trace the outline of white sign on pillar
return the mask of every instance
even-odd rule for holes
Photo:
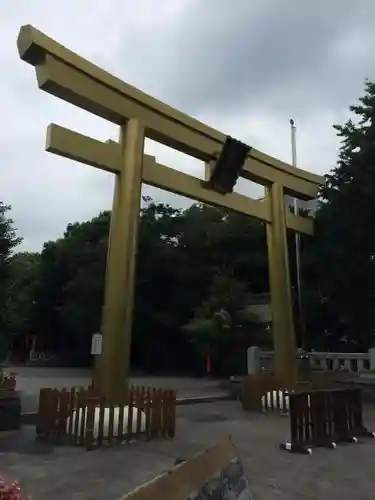
[[[370,366],[370,371],[375,371],[375,348],[372,348],[368,350]]]
[[[102,351],[102,334],[100,333],[96,333],[92,335],[91,352],[92,355],[100,355]]]
[[[253,375],[260,372],[260,355],[259,348],[256,346],[252,346],[248,348],[247,353],[247,370],[249,375]]]

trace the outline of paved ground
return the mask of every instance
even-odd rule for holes
[[[21,435],[0,437],[0,472],[12,478],[19,478],[26,491],[31,494],[34,500],[69,500],[73,499],[88,500],[114,500],[143,482],[172,467],[176,458],[187,458],[225,437],[231,435],[241,454],[253,494],[253,500],[329,500],[339,498],[343,500],[369,500],[374,498],[375,482],[374,466],[375,454],[375,440],[366,440],[356,445],[340,445],[336,450],[314,449],[312,456],[289,454],[278,449],[278,444],[288,436],[288,418],[275,415],[261,415],[245,413],[238,402],[223,402],[179,407],[176,440],[143,442],[87,452],[78,448],[59,447],[55,448],[36,444],[32,428],[25,427]],[[375,430],[375,407],[366,407],[366,422],[369,428]]]
[[[51,387],[58,388],[87,386],[91,381],[91,371],[87,369],[63,368],[18,367],[6,368],[6,372],[14,371],[17,375],[17,390],[21,391],[23,411],[28,412],[36,411],[39,392],[40,388],[45,387]],[[217,394],[222,392],[218,386],[218,382],[214,380],[207,380],[190,378],[154,377],[132,377],[130,382],[138,385],[142,385],[176,390],[178,397],[189,397],[213,394]]]

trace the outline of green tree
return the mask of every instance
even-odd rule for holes
[[[100,330],[101,315],[104,292],[104,281],[110,219],[110,212],[103,212],[88,222],[72,224],[68,226],[60,245],[60,257],[66,270],[65,281],[62,288],[62,303],[58,310],[63,332],[62,345],[64,350],[79,352],[88,359],[92,334]]]
[[[22,238],[17,236],[16,231],[14,228],[14,223],[13,219],[9,218],[7,214],[11,209],[10,205],[6,205],[0,200],[0,265],[3,265],[10,256],[14,248],[18,246],[22,242]]]
[[[7,298],[7,286],[9,278],[9,259],[10,259],[14,249],[22,242],[22,238],[17,236],[14,226],[14,221],[8,216],[8,212],[12,209],[9,205],[6,205],[0,200],[0,358],[4,357],[9,345],[9,334],[6,330],[5,319],[5,310]]]
[[[22,252],[14,255],[9,258],[8,278],[6,282],[5,291],[5,299],[3,320],[7,330],[13,337],[24,334],[32,328],[35,294],[38,284],[40,260],[40,254],[36,253]]]
[[[197,307],[193,320],[184,327],[190,336],[191,341],[196,347],[203,358],[209,354],[214,360],[214,368],[217,373],[228,375],[246,371],[246,354],[248,346],[257,344],[261,341],[260,334],[264,329],[256,315],[248,309],[252,302],[248,289],[248,284],[241,282],[231,276],[217,275],[209,288],[207,298]]]
[[[344,124],[335,126],[341,145],[337,165],[327,176],[327,182],[322,192],[322,203],[316,215],[316,236],[311,248],[310,262],[308,271],[314,278],[316,288],[319,292],[317,299],[324,307],[320,308],[330,319],[327,333],[335,336],[337,346],[341,338],[345,339],[348,349],[365,349],[369,347],[375,327],[375,318],[373,314],[375,303],[375,235],[373,228],[373,219],[375,212],[375,82],[367,81],[365,87],[365,95],[359,99],[359,103],[350,107],[353,116]]]
[[[59,351],[82,361],[87,361],[89,357],[89,348],[92,334],[100,329],[100,319],[102,306],[105,264],[110,216],[109,212],[104,212],[90,221],[82,223],[76,223],[68,225],[63,237],[54,242],[45,243],[40,259],[40,268],[38,284],[35,294],[35,303],[36,317],[35,328],[37,335],[38,349]]]
[[[197,347],[182,328],[194,318],[197,310],[205,302],[221,294],[220,302],[224,293],[218,291],[217,276],[227,276],[234,286],[230,295],[240,303],[243,296],[235,291],[235,283],[246,283],[246,294],[268,292],[267,259],[264,225],[246,217],[200,204],[195,204],[186,210],[179,210],[144,197],[140,219],[132,345],[132,365],[148,372],[167,368],[174,371],[191,369],[199,364]],[[110,215],[108,211],[86,222],[69,224],[62,238],[45,244],[40,256],[33,302],[33,330],[37,337],[37,349],[64,352],[74,352],[82,362],[87,362],[91,335],[100,329]],[[244,325],[250,316],[237,305],[235,319],[231,318],[231,325],[237,332],[240,319]],[[19,296],[18,304],[26,302]]]
[[[186,228],[184,212],[161,203],[157,203],[149,198],[145,198],[141,214],[137,263],[135,307],[134,312],[133,357],[133,364],[147,371],[167,368],[171,370],[185,370],[194,357],[194,351],[180,331],[181,324],[187,321],[192,307],[196,305],[195,298],[196,288],[190,287],[188,281],[192,273],[186,257],[185,249],[181,243],[182,236]]]

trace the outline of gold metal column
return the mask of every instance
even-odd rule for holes
[[[266,198],[270,205],[272,217],[272,223],[267,225],[267,240],[269,263],[269,276],[273,318],[273,332],[275,373],[278,381],[287,387],[297,379],[296,348],[289,269],[285,203],[283,186],[274,182],[271,188],[266,188]]]
[[[102,320],[103,349],[97,364],[96,383],[101,394],[114,401],[123,399],[127,394],[130,363],[132,316],[134,300],[134,287],[141,191],[144,138],[144,131],[138,120],[130,119],[127,124],[121,128],[120,149],[120,173],[116,175],[115,192],[109,238],[104,302]]]

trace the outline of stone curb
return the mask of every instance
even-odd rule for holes
[[[21,424],[24,425],[36,425],[37,416],[37,412],[31,412],[27,413],[22,413],[21,416]]]
[[[207,403],[225,401],[229,401],[233,400],[233,398],[230,394],[225,395],[221,394],[217,394],[219,395],[201,396],[194,397],[178,398],[176,402],[177,406],[182,406],[186,405],[195,404]]]

